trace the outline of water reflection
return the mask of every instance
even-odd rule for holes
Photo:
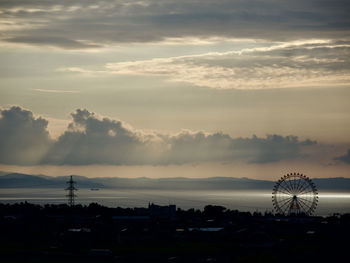
[[[150,201],[161,205],[174,204],[184,209],[192,208],[201,209],[208,204],[221,205],[231,209],[237,209],[243,211],[258,212],[272,211],[271,191],[267,190],[223,191],[197,190],[193,191],[183,190],[185,191],[178,190],[174,191],[154,189],[155,190],[125,189],[101,189],[98,191],[92,191],[89,189],[79,189],[78,193],[77,203],[86,204],[93,202],[97,202],[103,205],[114,207],[146,207]],[[24,201],[41,204],[50,203],[64,203],[66,200],[65,196],[66,192],[62,189],[21,189],[11,188],[13,189],[1,189],[0,196],[1,203],[12,203]],[[316,215],[328,215],[334,213],[350,213],[350,192],[323,192],[321,191],[319,195],[319,204],[316,210]]]

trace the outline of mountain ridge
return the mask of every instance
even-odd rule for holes
[[[182,189],[187,190],[191,189],[195,190],[210,189],[216,190],[243,189],[272,189],[275,183],[274,181],[257,179],[230,177],[187,178],[186,177],[154,178],[143,177],[135,178],[113,177],[97,177],[91,178],[78,175],[73,175],[75,181],[77,181],[77,186],[81,188],[89,188],[144,189]],[[65,188],[69,176],[62,176],[52,177],[44,175],[35,175],[20,173],[8,173],[0,172],[0,188]],[[350,191],[350,178],[338,177],[333,178],[312,178],[318,189]]]

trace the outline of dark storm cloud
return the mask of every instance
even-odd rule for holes
[[[12,164],[34,164],[39,163],[41,159],[46,153],[51,144],[47,127],[48,122],[44,119],[40,118],[35,118],[31,112],[20,108],[21,107],[13,107],[9,109],[0,111],[0,157],[1,163]]]
[[[0,3],[0,16],[7,26],[2,31],[2,39],[20,43],[56,45],[55,43],[44,41],[45,36],[58,39],[59,47],[76,48],[76,46],[71,44],[82,40],[87,42],[103,44],[126,42],[143,42],[158,41],[168,38],[189,36],[200,37],[209,37],[216,36],[228,38],[258,38],[278,40],[305,38],[347,38],[350,27],[350,20],[349,16],[350,6],[349,1],[339,0],[325,0],[321,1],[313,0],[304,1],[300,0],[293,1],[267,0],[262,1],[246,0],[231,1],[227,0],[216,1],[208,0],[169,0],[159,1],[155,0],[133,1],[118,0],[114,1],[89,1],[85,0],[71,1],[2,1]],[[82,44],[80,48],[85,48],[90,46]],[[67,43],[66,47],[61,43]]]
[[[349,149],[346,154],[338,157],[334,158],[334,160],[338,160],[348,164],[350,164],[350,149]]]
[[[184,131],[178,134],[163,134],[155,132],[145,132],[134,129],[121,121],[107,118],[101,118],[86,110],[78,110],[72,114],[73,121],[65,132],[55,141],[50,140],[47,130],[47,121],[41,118],[34,118],[32,112],[13,106],[10,110],[1,110],[0,128],[1,142],[0,163],[13,164],[51,164],[62,165],[66,164],[75,165],[103,164],[118,165],[158,165],[179,164],[203,162],[241,160],[252,163],[266,163],[302,157],[302,147],[308,147],[316,143],[309,140],[300,141],[294,136],[268,135],[265,139],[254,136],[250,138],[235,138],[223,133],[211,133]]]

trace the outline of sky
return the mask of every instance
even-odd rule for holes
[[[350,15],[350,2],[345,0],[298,0],[294,1],[274,0],[186,0],[104,1],[0,0],[0,171],[38,173],[54,176],[76,174],[94,177],[110,176],[129,177],[201,177],[224,176],[275,179],[288,172],[302,172],[311,177],[350,177]]]

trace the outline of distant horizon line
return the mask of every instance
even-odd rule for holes
[[[9,175],[16,175],[14,174],[22,175],[42,177],[57,178],[68,177],[73,176],[77,177],[81,177],[89,179],[112,179],[116,178],[123,179],[131,179],[129,180],[136,179],[144,179],[157,180],[162,179],[160,180],[167,179],[188,179],[192,180],[215,179],[245,179],[257,181],[266,181],[275,182],[275,180],[271,179],[262,179],[252,178],[244,176],[243,177],[225,176],[221,176],[199,177],[186,177],[182,176],[162,177],[149,177],[145,176],[135,177],[127,177],[113,176],[95,177],[91,177],[83,175],[75,174],[71,174],[54,176],[50,175],[42,174],[32,174],[28,173],[14,172],[0,171],[0,177],[3,177]],[[308,176],[312,179],[322,179],[320,180],[329,179],[350,179],[350,177],[344,177],[340,176],[334,177],[316,177]],[[279,177],[276,177],[276,181],[281,178],[281,176],[277,176]]]

